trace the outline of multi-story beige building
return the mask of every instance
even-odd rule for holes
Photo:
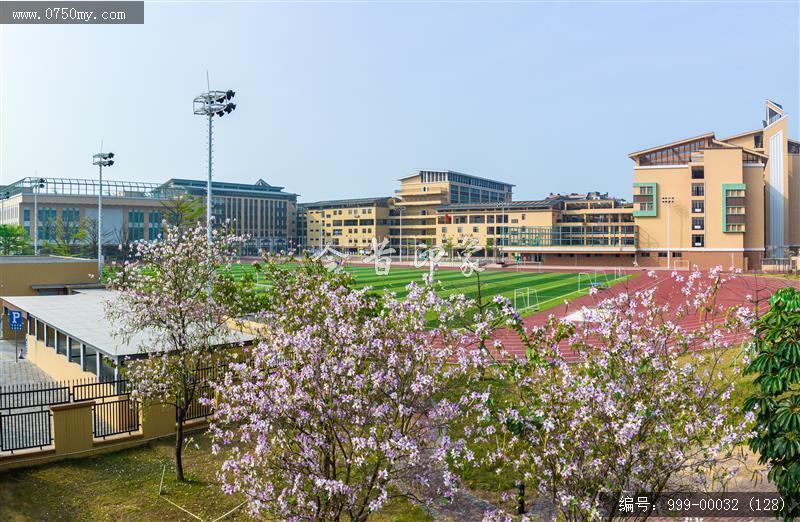
[[[306,244],[313,248],[328,244],[353,252],[370,247],[371,235],[389,238],[393,247],[409,254],[420,244],[457,248],[467,240],[475,239],[489,257],[541,262],[546,265],[700,267],[721,266],[758,269],[770,258],[783,259],[800,250],[800,142],[789,138],[787,118],[781,106],[768,100],[763,128],[721,139],[710,133],[631,153],[634,164],[634,200],[633,204],[599,193],[553,195],[538,201],[512,201],[512,184],[444,170],[420,170],[402,179],[394,198],[386,198],[381,209],[383,227],[368,233],[353,216],[345,226],[346,212],[365,207],[355,199],[351,209],[341,202],[317,202],[307,219]],[[340,222],[319,223],[320,219]]]
[[[397,216],[402,222],[402,227],[393,227],[390,231],[393,246],[397,248],[402,244],[403,251],[412,251],[418,244],[434,245],[438,244],[437,222],[438,208],[444,205],[455,204],[493,204],[511,201],[513,185],[507,183],[447,170],[418,170],[413,174],[400,179],[401,185],[400,189],[395,191],[395,205],[397,209]]]
[[[452,204],[439,207],[440,244],[450,248],[472,241],[483,247],[487,256],[541,262],[545,264],[575,264],[592,265],[607,254],[619,265],[626,259],[629,265],[635,257],[636,237],[631,205],[619,199],[595,192],[583,194],[552,194],[544,199],[536,201],[519,201],[497,204]]]
[[[300,204],[300,214],[303,224],[299,226],[305,230],[305,241],[302,247],[317,250],[325,246],[330,246],[343,253],[356,254],[372,250],[372,238],[377,239],[379,243],[388,238],[390,227],[397,219],[392,216],[394,211],[392,198],[387,197],[322,201]]]
[[[669,266],[679,259],[701,267],[717,266],[759,269],[764,258],[785,258],[800,247],[800,143],[789,138],[787,118],[781,106],[768,100],[763,128],[724,138],[718,138],[710,133],[631,153],[634,163],[634,215],[639,234],[638,258],[641,264],[647,266]]]

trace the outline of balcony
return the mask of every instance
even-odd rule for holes
[[[544,252],[551,251],[573,251],[618,252],[635,251],[637,245],[638,227],[634,225],[625,226],[604,226],[600,227],[584,226],[521,227],[509,227],[507,233],[503,234],[502,243],[512,250],[531,250]]]

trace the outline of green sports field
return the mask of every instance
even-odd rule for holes
[[[612,273],[590,271],[582,274],[577,273],[494,270],[485,270],[480,275],[483,296],[486,300],[498,294],[511,299],[522,315],[528,315],[563,303],[565,299],[570,300],[588,293],[592,283],[600,288],[624,281],[629,276],[616,276]],[[421,281],[427,269],[402,268],[392,267],[387,275],[377,275],[373,266],[348,265],[345,269],[354,276],[356,288],[371,287],[374,291],[381,292],[386,288],[403,298],[407,293],[406,286],[412,281]],[[471,298],[477,297],[477,278],[474,274],[466,278],[460,270],[446,269],[438,269],[435,275],[435,280],[441,283],[440,296],[462,293]],[[233,265],[234,273],[238,272],[242,273],[254,270],[249,264]]]

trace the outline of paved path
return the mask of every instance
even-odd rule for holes
[[[34,364],[25,359],[16,360],[15,353],[15,345],[14,341],[0,340],[0,387],[12,385],[37,383],[54,381],[51,377]],[[24,346],[24,343],[20,342],[20,346]]]

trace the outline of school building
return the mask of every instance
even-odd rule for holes
[[[365,200],[338,200],[299,205],[304,221],[300,243],[313,250],[325,244],[351,254],[370,247],[371,237],[388,238],[396,251],[400,246],[410,254],[418,244],[451,248],[468,240],[476,240],[492,258],[538,262],[549,266],[692,267],[707,268],[718,265],[748,269],[765,268],[796,256],[800,247],[800,142],[788,137],[788,118],[781,105],[767,100],[761,128],[720,139],[712,132],[629,153],[633,164],[633,203],[602,193],[554,194],[536,201],[513,201],[513,184],[448,170],[420,170],[400,179],[400,187],[391,198],[369,198]]]

